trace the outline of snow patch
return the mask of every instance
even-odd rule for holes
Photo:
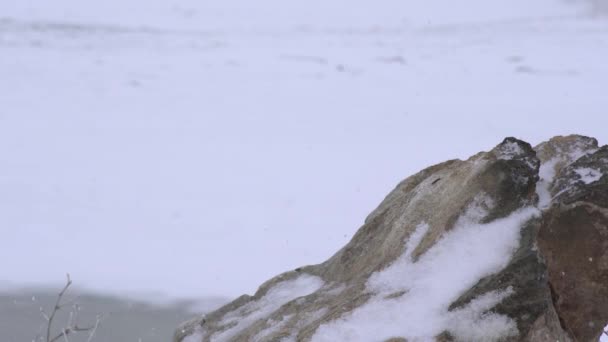
[[[268,328],[261,331],[252,339],[256,342],[261,342],[266,340],[266,338],[270,336],[284,327],[294,315],[292,313],[291,315],[287,315],[283,317],[280,321],[273,320],[271,319],[267,321]]]
[[[326,308],[322,308],[320,309],[306,314],[304,318],[298,323],[297,328],[301,329],[317,320],[322,318],[322,317],[330,310]]]
[[[501,340],[506,337],[517,336],[518,332],[515,322],[511,318],[487,311],[515,292],[510,287],[503,291],[493,291],[480,296],[472,301],[465,307],[450,313],[449,316],[448,329],[455,338],[460,341],[480,342]]]
[[[521,160],[527,164],[531,169],[535,169],[537,166],[537,161],[533,158],[527,156],[525,151],[517,142],[513,141],[509,141],[504,143],[499,146],[496,152],[496,157],[500,160],[511,160],[515,158],[523,157]],[[525,181],[527,182],[527,178]]]
[[[184,342],[200,342],[203,340],[204,336],[203,332],[201,329],[197,329],[194,333],[186,337],[181,341]]]
[[[571,151],[565,152],[558,148],[559,155],[541,164],[539,171],[539,180],[536,185],[536,192],[539,198],[538,207],[542,210],[549,207],[552,199],[568,189],[564,189],[554,196],[551,196],[551,192],[550,189],[556,174],[556,167],[559,163],[563,163],[565,167],[571,164],[584,156],[594,153],[598,149],[590,148],[578,141]],[[597,175],[599,173],[601,179],[601,175],[600,171],[583,168],[574,171],[580,176],[582,181],[588,184],[587,181],[592,182],[599,180],[600,178],[594,179]]]
[[[210,341],[227,341],[245,329],[258,320],[262,319],[270,315],[285,304],[300,297],[308,295],[320,289],[324,284],[323,280],[318,277],[304,274],[297,278],[281,282],[277,284],[267,292],[265,296],[255,301],[249,303],[239,308],[224,315],[220,325],[229,327],[229,328],[212,336]]]
[[[297,342],[297,335],[301,329],[318,320],[322,318],[329,310],[326,308],[322,308],[320,309],[309,313],[305,313],[303,317],[298,321],[291,335],[282,339],[281,338],[281,342]]]
[[[601,171],[599,170],[594,169],[590,168],[579,168],[574,170],[575,173],[580,177],[580,181],[584,182],[586,184],[590,184],[599,180],[600,180],[603,175]]]
[[[579,142],[578,142],[571,152],[569,152],[567,156],[568,158],[568,162],[570,163],[574,162],[582,157],[593,153],[597,151],[596,147],[591,149],[587,147],[583,144]]]
[[[463,225],[467,222],[478,223],[482,220],[488,215],[488,211],[495,207],[495,203],[493,199],[485,193],[482,193],[475,196],[473,200],[467,207],[464,213],[459,219]]]
[[[381,340],[399,336],[412,340],[430,340],[447,329],[470,341],[482,340],[490,341],[499,336],[510,336],[517,333],[514,322],[510,318],[485,312],[510,294],[512,290],[487,294],[478,298],[462,309],[448,312],[449,305],[481,278],[498,271],[506,266],[519,245],[520,231],[523,224],[539,213],[538,209],[529,207],[516,211],[507,217],[482,225],[467,217],[476,217],[470,213],[464,214],[452,230],[447,233],[415,262],[411,258],[410,254],[416,243],[407,244],[403,255],[387,268],[372,275],[367,284],[367,288],[374,295],[368,302],[347,315],[326,324],[321,325],[313,337],[313,341],[362,341]],[[412,241],[425,234],[429,226],[421,222],[412,236]],[[471,329],[471,323],[476,327]]]
[[[425,222],[418,225],[414,231],[409,237],[408,241],[406,242],[404,255],[411,259],[411,255],[415,249],[420,243],[428,231],[429,225]]]
[[[541,210],[547,208],[550,204],[552,197],[551,198],[550,188],[555,176],[555,167],[560,159],[558,158],[554,158],[540,165],[539,172],[539,180],[536,185],[536,192],[539,198],[538,206]]]
[[[520,146],[515,142],[512,141],[502,144],[498,150],[498,156],[497,154],[498,159],[506,160],[510,160],[514,158],[523,154],[524,154],[524,152]]]

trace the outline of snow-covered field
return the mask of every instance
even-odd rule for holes
[[[263,281],[284,270],[324,260],[349,240],[364,218],[398,181],[428,165],[451,158],[462,158],[497,144],[506,135],[537,143],[557,134],[578,133],[597,137],[604,144],[608,142],[608,18],[602,16],[608,2],[544,0],[310,1],[164,1],[0,0],[0,262],[2,287],[61,283],[67,271],[81,287],[112,293],[171,298],[250,294]]]

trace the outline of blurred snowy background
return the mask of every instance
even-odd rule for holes
[[[261,282],[282,271],[325,260],[349,240],[365,217],[401,179],[431,164],[452,158],[463,158],[499,143],[506,136],[515,136],[535,144],[554,135],[576,133],[597,137],[602,144],[608,143],[608,0],[428,0],[194,1],[149,0],[97,1],[69,0],[0,0],[0,286],[8,294],[24,287],[60,286],[67,271],[82,290],[167,304],[175,300],[231,297],[253,292]]]

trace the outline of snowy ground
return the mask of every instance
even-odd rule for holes
[[[507,135],[536,143],[558,134],[579,133],[593,136],[607,144],[608,20],[601,13],[607,2],[544,0],[461,0],[457,5],[448,1],[278,1],[166,1],[136,0],[87,3],[77,0],[0,1],[0,215],[2,287],[19,287],[24,284],[60,284],[68,271],[81,287],[113,293],[184,298],[211,295],[233,296],[253,292],[260,283],[283,270],[323,261],[349,240],[363,219],[399,180],[430,164],[491,148]]]

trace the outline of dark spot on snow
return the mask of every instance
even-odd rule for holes
[[[524,58],[521,56],[514,55],[507,58],[507,62],[516,64],[520,63],[524,61]]]
[[[399,298],[406,294],[409,291],[405,290],[400,291],[394,292],[390,294],[385,296],[384,298],[387,299],[392,299]]]
[[[400,56],[389,56],[387,57],[381,57],[377,58],[378,61],[382,63],[391,64],[395,64],[406,65],[407,63],[404,57]]]
[[[519,73],[528,74],[536,74],[537,72],[537,70],[531,67],[522,65],[523,66],[518,66],[515,70],[515,72]]]

